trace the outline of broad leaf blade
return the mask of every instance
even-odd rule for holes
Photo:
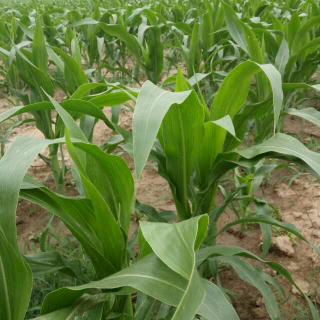
[[[138,97],[135,109],[133,123],[133,140],[134,160],[136,169],[137,177],[140,178],[148,157],[161,125],[163,119],[170,107],[174,104],[180,104],[184,102],[192,91],[180,92],[174,93],[160,89],[149,81],[147,81],[142,87]]]

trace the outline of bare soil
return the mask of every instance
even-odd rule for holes
[[[287,169],[275,171],[272,177],[261,187],[261,194],[279,210],[282,220],[296,225],[309,241],[320,247],[320,182],[303,175],[299,176],[289,185],[293,173]],[[307,287],[306,292],[314,301],[316,297],[316,291],[320,284],[320,259],[306,243],[298,239],[293,239],[294,256],[290,257],[274,252],[269,253],[268,260],[276,261],[288,267],[292,273],[295,280],[301,285]],[[266,312],[262,302],[261,296],[256,289],[240,280],[234,271],[228,267],[220,272],[222,282],[224,287],[233,291],[237,296],[233,303],[242,320],[259,319],[270,319]],[[30,250],[33,243],[38,242],[38,235],[46,228],[49,218],[47,212],[35,205],[20,199],[17,212],[17,231],[21,250],[26,251]],[[137,196],[138,200],[149,204],[159,209],[175,211],[175,207],[167,182],[159,176],[152,163],[148,163],[143,175],[143,179],[137,184]],[[249,250],[255,254],[260,255],[261,232],[257,226],[253,226],[250,230],[246,231],[243,238],[239,238],[237,232],[223,232],[218,239],[219,244],[239,246]],[[279,282],[284,286],[287,297],[279,297],[280,305],[283,312],[283,319],[304,319],[296,309],[300,306],[306,309],[304,301],[300,296],[292,294],[292,285],[280,277]],[[302,122],[300,119],[290,118],[286,121],[285,130],[292,133],[296,134],[306,142],[310,142],[310,137],[320,138],[320,128]],[[33,175],[49,187],[53,187],[53,180],[49,170],[41,159],[36,159],[29,171]],[[100,121],[95,128],[94,142],[100,145],[108,139],[113,132]],[[22,135],[42,138],[40,133],[34,126],[26,125],[21,128],[15,129],[10,140]],[[120,118],[120,124],[127,129],[131,128],[132,112],[123,109]],[[228,210],[219,221],[219,228],[235,218]],[[133,162],[128,154],[122,154],[134,174]],[[75,194],[72,184],[68,181],[66,188],[68,194]],[[6,102],[0,104],[0,113],[7,108]],[[131,233],[136,229],[137,225],[133,220],[132,224]],[[110,110],[105,109],[106,116],[110,117]],[[219,196],[219,201],[222,201],[222,196]],[[69,236],[68,231],[65,236]]]

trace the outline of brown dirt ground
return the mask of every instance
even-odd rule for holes
[[[261,188],[261,194],[275,206],[279,209],[282,220],[296,225],[313,244],[320,246],[320,182],[310,179],[303,175],[299,177],[289,187],[289,181],[292,174],[287,170],[277,170],[273,175]],[[314,299],[315,291],[320,286],[320,260],[307,244],[299,240],[295,240],[294,248],[295,252],[294,256],[290,258],[276,253],[270,253],[267,259],[276,261],[288,267],[292,271],[294,279],[300,283],[309,283],[311,288],[309,294]],[[258,319],[262,320],[269,319],[261,302],[261,296],[258,291],[238,278],[234,271],[228,268],[220,272],[223,286],[233,291],[238,297],[233,301],[241,320]],[[48,221],[48,214],[42,209],[21,199],[18,204],[17,219],[17,229],[20,247],[24,251],[30,250],[33,243],[37,243],[38,235],[46,228]],[[174,203],[167,182],[157,174],[155,169],[150,162],[143,173],[143,178],[137,185],[137,199],[160,209],[175,211]],[[241,240],[235,232],[231,233],[225,232],[220,235],[217,243],[222,244],[240,246],[251,251],[255,254],[260,255],[259,245],[261,241],[261,233],[257,227],[253,226],[250,230],[246,231],[244,236]],[[299,318],[295,310],[295,306],[305,305],[301,297],[292,295],[291,284],[279,277],[280,282],[284,287],[287,297],[279,298],[281,309],[289,314],[283,315],[283,319],[309,319],[307,318]],[[307,142],[313,137],[320,137],[320,129],[294,118],[290,118],[286,121],[285,130],[296,133]],[[53,180],[48,169],[41,159],[36,159],[29,171],[49,187],[53,187]],[[108,139],[113,132],[100,121],[95,128],[94,142],[99,145]],[[33,125],[26,125],[22,128],[15,129],[11,137],[12,141],[16,136],[23,135],[41,138],[38,130]],[[121,113],[120,124],[127,129],[131,127],[132,117],[131,112],[123,109]],[[229,213],[222,216],[219,223],[219,227],[235,218]],[[123,155],[134,175],[133,162],[129,155]],[[67,194],[76,194],[70,182],[66,184]],[[6,102],[0,101],[0,113],[7,108]],[[137,223],[133,222],[131,233],[136,227]],[[110,111],[106,109],[106,115],[110,117]],[[223,196],[218,196],[220,202]],[[66,231],[65,236],[70,235]]]

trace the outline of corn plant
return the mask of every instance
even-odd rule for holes
[[[85,72],[81,69],[81,64],[77,63],[76,56],[73,58],[59,48],[47,45],[41,25],[41,20],[37,18],[34,33],[28,29],[27,35],[33,39],[31,52],[28,50],[18,46],[14,46],[10,51],[4,51],[9,61],[7,86],[11,92],[15,95],[24,103],[25,107],[14,107],[1,115],[1,122],[11,117],[28,112],[33,116],[37,127],[42,133],[45,138],[51,139],[63,136],[63,123],[58,115],[54,122],[52,113],[53,107],[49,101],[43,90],[53,95],[55,91],[55,82],[59,85],[71,99],[66,101],[75,119],[82,118],[82,127],[88,138],[92,135],[96,119],[103,118],[106,124],[114,130],[114,127],[100,109],[106,105],[114,106],[127,101],[129,97],[123,99],[125,92],[120,89],[114,91],[115,87],[111,87],[106,91],[99,92],[99,96],[92,96],[93,101],[78,101],[91,92],[95,93],[96,88],[109,88],[104,82],[99,84],[90,84]],[[58,145],[50,145],[49,159],[42,155],[42,157],[52,170],[56,186],[58,191],[63,193],[63,183],[64,173],[58,161]],[[52,80],[48,72],[48,59],[49,55],[58,70],[65,74],[64,83]],[[12,83],[10,76],[13,72],[18,72],[19,75],[30,88],[31,93],[28,94],[21,90],[16,84]],[[77,44],[77,38],[72,38],[71,42]],[[31,44],[27,41],[23,46]],[[100,115],[97,118],[97,111]]]
[[[33,0],[32,3],[7,3],[0,14],[0,66],[1,84],[14,99],[14,107],[0,115],[0,123],[29,112],[33,119],[20,119],[1,137],[0,192],[0,318],[8,320],[24,319],[29,303],[34,278],[57,272],[68,275],[77,285],[56,290],[47,295],[41,307],[41,315],[35,319],[129,319],[144,320],[181,319],[239,320],[228,292],[222,287],[219,278],[219,266],[221,262],[229,264],[240,278],[259,289],[271,319],[281,319],[274,291],[284,294],[277,280],[249,263],[248,259],[273,269],[297,288],[306,300],[314,320],[320,318],[317,309],[295,283],[290,273],[280,264],[265,260],[271,243],[271,226],[279,227],[308,242],[293,225],[279,221],[270,215],[270,204],[256,197],[256,192],[265,175],[280,167],[297,165],[319,178],[320,173],[320,156],[292,137],[281,133],[283,120],[289,113],[320,125],[320,113],[313,108],[301,108],[306,98],[299,93],[320,88],[313,82],[319,59],[319,7],[317,1],[189,1],[179,0],[157,1],[62,1],[55,3]],[[73,235],[94,272],[94,281],[83,273],[83,261],[75,261],[41,244],[39,252],[22,256],[18,246],[15,217],[19,197],[38,205],[60,219]],[[122,158],[111,153],[123,142],[122,148],[133,155],[138,180],[149,157],[158,164],[158,173],[168,181],[175,203],[177,213],[159,212],[149,205],[136,201],[134,181],[129,168]],[[244,228],[246,223],[259,223],[263,235],[262,258],[240,247],[216,245],[218,235],[236,224]],[[74,197],[63,196],[64,167],[58,160],[58,151],[65,144],[79,179],[80,196]],[[56,193],[26,173],[32,162],[45,148],[49,148],[49,158],[40,155],[52,170],[56,185]],[[103,112],[103,107],[118,107],[130,100],[136,102],[132,133],[118,126],[116,115],[110,121]],[[27,121],[34,121],[45,139],[16,138],[4,154],[4,146],[8,141],[11,130]],[[181,71],[163,82],[163,86],[175,84],[174,92],[158,87],[162,77],[165,58],[176,64],[185,64],[189,81],[185,80]],[[119,134],[103,144],[107,153],[92,143],[95,125],[99,119]],[[111,71],[113,79],[119,74],[141,83],[140,67],[148,80],[138,90],[104,80],[103,68]],[[133,205],[147,216],[133,236],[128,236]],[[235,190],[228,194],[220,185],[221,178],[229,172],[234,172]],[[217,223],[228,206],[235,209],[235,219],[218,230]],[[249,124],[254,124],[254,142],[245,144]],[[57,87],[61,89],[65,97],[58,103],[54,98]],[[224,202],[218,204],[217,195],[219,188],[225,194]],[[266,164],[266,159],[282,160],[281,164]],[[243,167],[246,175],[238,174]],[[319,249],[309,243],[318,254]],[[248,211],[253,202],[254,211]]]
[[[267,17],[266,21],[262,22],[260,18],[255,22],[242,15],[244,19],[240,19],[236,13],[226,0],[221,2],[225,13],[226,24],[231,36],[244,54],[257,63],[265,63],[270,60],[279,71],[283,80],[284,98],[284,103],[287,109],[295,103],[299,103],[296,89],[313,89],[305,84],[313,82],[312,78],[317,69],[318,61],[318,54],[317,47],[319,30],[318,25],[319,18],[317,10],[312,11],[317,14],[307,21],[299,16],[299,11],[295,12],[283,19],[276,17],[274,12],[271,7],[264,8],[263,15]],[[255,126],[257,138],[257,143],[261,142],[272,133],[272,115],[270,114],[262,118],[255,120]],[[266,77],[262,75],[257,75],[257,87],[255,91],[255,95],[251,94],[252,103],[267,99],[270,92],[268,86]],[[308,10],[308,4],[305,4],[300,10]],[[279,130],[282,130],[282,120],[279,125]],[[246,12],[243,8],[238,7],[239,10]]]
[[[279,224],[277,220],[266,214],[260,214],[241,217],[223,227],[219,232],[216,228],[218,220],[226,207],[229,203],[236,200],[239,193],[236,193],[221,206],[217,205],[216,198],[220,178],[229,171],[239,166],[253,168],[261,159],[270,158],[285,160],[300,165],[317,176],[319,175],[318,159],[320,155],[309,150],[297,140],[287,135],[278,133],[268,140],[260,144],[244,149],[237,148],[241,142],[236,136],[232,121],[235,116],[244,113],[247,117],[254,117],[255,112],[260,114],[262,110],[267,110],[262,103],[260,107],[253,109],[252,105],[243,105],[249,92],[251,77],[258,72],[264,72],[271,84],[273,90],[274,124],[275,129],[279,119],[282,101],[281,80],[280,75],[272,65],[259,65],[249,61],[239,65],[231,71],[225,79],[216,95],[210,110],[200,100],[194,90],[190,90],[190,86],[179,71],[176,82],[176,92],[171,92],[158,88],[150,82],[145,83],[140,92],[135,110],[133,128],[133,150],[137,176],[140,177],[148,156],[157,161],[159,174],[167,180],[170,186],[175,203],[179,220],[184,221],[205,214],[209,214],[210,220],[210,229],[205,242],[210,245],[215,244],[218,234],[232,226],[249,222],[260,223],[264,226],[268,225]],[[263,228],[266,249],[271,239],[270,228]],[[271,318],[277,318],[269,309]],[[290,231],[296,233],[296,229],[289,227]],[[289,225],[281,225],[286,229]],[[248,110],[252,112],[250,116]]]
[[[155,83],[159,83],[163,68],[163,46],[161,40],[161,29],[157,26],[158,20],[151,10],[144,8],[142,9],[138,9],[128,17],[129,21],[134,19],[139,14],[145,14],[150,24],[145,21],[139,25],[138,38],[128,32],[126,28],[123,24],[113,24],[102,22],[92,19],[84,19],[76,22],[73,26],[92,25],[97,25],[106,33],[122,41],[126,44],[129,53],[135,55],[136,71],[141,65],[148,79]]]
[[[265,299],[267,309],[273,319],[281,319],[274,295],[267,283],[270,282],[278,287],[275,281],[258,271],[241,257],[249,258],[267,264],[296,285],[288,271],[277,263],[265,261],[247,251],[237,247],[223,246],[201,246],[206,237],[210,222],[208,214],[202,214],[175,224],[153,222],[141,222],[139,233],[139,259],[129,265],[126,247],[130,217],[134,196],[134,184],[129,168],[120,157],[106,154],[97,147],[89,143],[81,130],[67,111],[52,98],[48,96],[66,126],[65,139],[46,140],[25,138],[20,137],[15,140],[0,162],[1,190],[1,251],[1,298],[2,306],[0,316],[5,319],[23,319],[27,308],[32,286],[32,274],[38,275],[44,272],[64,272],[77,279],[82,285],[59,289],[47,295],[42,307],[39,319],[78,319],[84,317],[99,319],[115,318],[120,319],[151,319],[154,314],[158,312],[173,319],[194,319],[196,314],[205,319],[239,319],[235,311],[220,286],[199,276],[198,267],[208,260],[224,261],[232,265],[243,279],[258,287]],[[81,244],[94,267],[97,281],[87,283],[79,267],[53,252],[44,252],[22,257],[19,252],[16,235],[15,212],[19,195],[26,200],[39,204],[61,219]],[[40,150],[52,143],[66,143],[69,152],[79,172],[84,191],[84,196],[72,198],[54,193],[25,173]],[[292,226],[270,220],[269,222],[283,226],[303,238]],[[307,296],[302,293],[307,300],[315,319],[318,319],[317,311]],[[138,299],[134,309],[131,301],[137,291]],[[180,95],[183,99],[186,93],[182,91]],[[11,174],[13,168],[15,175]]]

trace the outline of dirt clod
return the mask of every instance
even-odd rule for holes
[[[257,307],[259,308],[253,308],[252,311],[253,318],[259,320],[266,320],[268,319],[265,309],[261,307]]]
[[[295,253],[292,242],[288,236],[281,236],[274,238],[272,242],[272,250],[277,253],[281,255],[285,255],[289,257],[293,257]]]
[[[291,262],[288,267],[288,270],[291,272],[296,272],[300,270],[300,266],[296,263],[295,262]]]
[[[292,212],[292,215],[296,218],[301,218],[303,214],[300,212]]]

